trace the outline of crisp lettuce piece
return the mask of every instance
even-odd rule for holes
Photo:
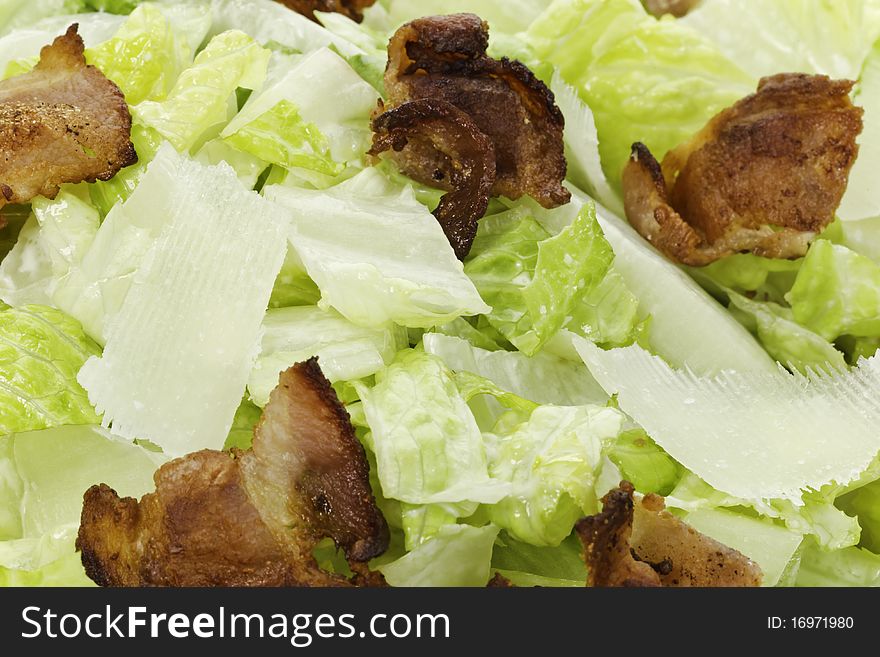
[[[746,326],[755,333],[769,354],[780,363],[805,374],[811,369],[842,369],[846,367],[843,354],[824,338],[797,323],[792,309],[769,301],[763,302],[753,301],[744,296],[728,290],[731,306],[740,312],[736,314]]]
[[[789,260],[760,257],[753,254],[733,254],[701,268],[688,268],[689,272],[712,293],[718,287],[731,289],[741,294],[748,294],[751,299],[766,300],[783,303],[785,294],[792,286],[803,259]]]
[[[475,502],[495,503],[509,491],[509,485],[490,478],[486,453],[481,433],[474,417],[457,387],[452,373],[439,358],[417,351],[407,350],[399,353],[393,363],[376,375],[376,384],[371,389],[362,384],[356,384],[372,435],[372,451],[376,454],[378,476],[384,496],[412,504]]]
[[[36,304],[51,305],[54,292],[59,280],[80,263],[96,237],[101,220],[97,211],[73,192],[65,189],[52,201],[42,197],[35,198],[32,202],[33,213],[24,225],[15,245],[0,265],[0,299],[11,305]]]
[[[98,68],[122,90],[129,105],[135,105],[145,100],[163,100],[171,89],[182,69],[191,63],[192,55],[186,38],[175,33],[171,23],[156,5],[144,4],[136,8],[112,39],[86,51],[87,61]],[[208,27],[207,22],[204,30],[206,34]]]
[[[156,169],[156,179],[167,181],[160,196],[148,200],[147,208],[126,202],[125,212],[162,213],[165,226],[150,246],[130,280],[130,288],[108,327],[104,356],[88,360],[77,378],[118,435],[149,440],[175,456],[204,448],[220,448],[225,442],[257,352],[262,322],[273,284],[284,260],[289,217],[284,210],[241,186],[233,170],[225,165],[207,167],[179,154],[165,143],[149,167],[148,176]]]
[[[457,372],[466,371],[487,378],[503,389],[540,404],[554,404],[564,406],[575,406],[591,403],[605,404],[607,396],[583,365],[553,355],[542,351],[531,358],[522,353],[499,350],[489,351],[472,345],[463,339],[437,333],[428,333],[423,336],[423,345],[426,352],[441,358],[448,367]]]
[[[249,35],[237,30],[230,30],[214,37],[196,57],[192,66],[182,72],[165,99],[160,102],[147,100],[134,107],[134,119],[158,132],[181,152],[188,151],[199,143],[209,131],[225,124],[229,117],[229,101],[238,87],[254,89],[261,85],[266,75],[270,52],[259,46]]]
[[[808,545],[802,554],[800,568],[797,575],[796,585],[807,587],[880,587],[880,556],[867,550],[854,547],[833,551],[824,550],[815,545]]]
[[[474,513],[479,505],[471,502],[453,504],[442,504],[414,505],[400,502],[401,514],[401,527],[405,538],[404,546],[406,550],[412,550],[435,537],[448,525],[454,525],[459,518],[470,516]]]
[[[11,569],[0,567],[0,587],[95,587],[95,583],[86,575],[82,565],[81,554],[72,552],[38,569],[30,570]]]
[[[5,0],[0,7],[0,35],[4,35],[17,29],[34,24],[44,18],[62,14],[73,14],[85,9],[85,0]]]
[[[615,189],[620,189],[620,175],[634,141],[642,141],[659,158],[702,128],[712,116],[755,89],[755,79],[743,71],[704,36],[674,21],[658,21],[647,14],[637,0],[557,0],[527,29],[526,38],[538,60],[554,65],[566,82],[574,87],[593,112],[598,133],[600,154],[606,176]]]
[[[243,399],[235,413],[231,427],[223,447],[224,451],[234,448],[245,450],[251,447],[252,443],[254,430],[261,417],[262,413],[260,408],[247,399]]]
[[[432,539],[423,543],[399,559],[378,568],[390,585],[400,587],[485,587],[491,577],[490,570],[493,546],[499,529],[491,525],[480,527],[453,524],[443,526]]]
[[[660,495],[667,495],[675,488],[681,474],[681,467],[665,452],[641,429],[631,429],[620,434],[607,451],[607,456],[620,470],[621,476],[632,483],[640,493],[656,493]]]
[[[880,4],[874,0],[777,0],[770,2],[755,2],[751,0],[713,0],[702,3],[678,22],[709,38],[729,59],[757,78],[783,72],[817,73],[840,79],[856,79],[869,52],[880,35]]]
[[[376,329],[359,327],[332,310],[323,310],[313,306],[295,306],[286,308],[269,310],[263,320],[263,334],[260,353],[248,378],[248,390],[251,400],[261,407],[265,405],[271,392],[278,384],[278,374],[296,363],[304,361],[313,356],[318,356],[323,373],[332,382],[359,379],[375,374],[393,360],[397,351],[408,346],[405,330],[392,326]]]
[[[506,533],[501,533],[497,539],[492,558],[492,569],[511,581],[513,585],[520,587],[540,586],[545,587],[584,587],[586,583],[587,569],[582,556],[583,548],[579,539],[572,534],[556,547],[538,547],[516,540]]]
[[[791,306],[795,320],[827,340],[832,340],[842,335],[850,335],[858,337],[871,337],[880,335],[880,265],[868,258],[827,240],[819,239],[812,244],[799,271],[793,287],[786,297]]]
[[[94,424],[100,421],[89,402],[85,392],[76,381],[77,372],[89,357],[100,355],[100,350],[83,332],[78,322],[56,309],[40,306],[23,306],[0,311],[0,403],[0,435],[21,431],[28,431],[63,425]]]
[[[601,288],[614,256],[596,220],[592,205],[586,204],[572,223],[555,236],[551,236],[524,208],[517,208],[483,219],[464,270],[493,309],[486,318],[523,353],[533,356],[564,326],[581,332],[600,342],[612,337],[604,335],[594,307],[604,305],[608,296],[628,295],[626,288],[618,281],[607,289]],[[628,318],[635,320],[635,304],[633,300]],[[620,338],[619,331],[614,325],[613,338]]]
[[[230,122],[221,134],[226,141],[237,148],[284,167],[312,169],[329,176],[341,174],[344,164],[353,161],[360,162],[370,143],[369,117],[376,104],[377,94],[340,56],[325,47],[297,60],[279,80],[258,94],[253,94],[239,113]],[[338,98],[346,98],[344,103],[338,102]]]
[[[321,307],[332,307],[352,322],[367,327],[382,327],[391,322],[404,326],[425,328],[444,323],[462,315],[476,315],[489,310],[464,272],[436,219],[415,199],[412,189],[393,184],[378,171],[369,168],[342,184],[320,191],[271,186],[264,189],[264,196],[288,207],[294,215],[289,238],[310,276],[321,290]]]
[[[60,558],[70,557],[74,550],[74,542],[79,525],[84,491],[97,482],[105,482],[123,496],[138,497],[154,488],[152,474],[168,458],[116,437],[98,427],[84,425],[59,427],[40,431],[13,434],[0,438],[0,485],[6,507],[15,511],[17,523],[12,526],[7,522],[0,532],[0,567],[18,570],[35,571]],[[79,576],[75,568],[58,563],[57,570],[69,570],[71,577]]]
[[[856,480],[873,461],[880,448],[876,427],[880,421],[880,409],[870,402],[880,388],[880,359],[864,360],[859,368],[849,371],[825,371],[806,376],[778,369],[773,373],[727,371],[713,377],[695,375],[689,370],[675,370],[637,345],[604,351],[584,339],[575,338],[575,345],[594,376],[609,394],[616,394],[620,408],[642,426],[670,456],[717,489],[746,500],[783,499],[801,505],[804,491],[832,483],[842,486]]]
[[[880,482],[876,481],[850,492],[835,502],[842,510],[857,517],[861,530],[859,545],[876,553],[880,554]]]
[[[507,497],[486,509],[489,520],[505,529],[516,539],[535,545],[556,546],[569,535],[577,519],[599,511],[595,486],[602,463],[602,453],[620,432],[624,416],[616,410],[597,406],[568,407],[542,406],[533,411],[529,419],[510,432],[499,434],[484,434],[489,460],[489,475],[497,479],[510,482],[513,490]]]
[[[316,305],[321,299],[321,293],[317,286],[308,275],[303,264],[294,248],[289,246],[286,258],[274,285],[269,304],[271,308],[278,308],[304,305]]]

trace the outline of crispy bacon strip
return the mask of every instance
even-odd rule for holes
[[[666,154],[661,167],[643,144],[634,144],[632,155],[623,172],[624,203],[628,220],[642,235],[673,260],[698,267],[739,251],[775,258],[804,256],[810,241],[831,222],[845,190],[850,170],[859,151],[855,140],[862,128],[862,109],[853,106],[848,95],[854,82],[832,80],[822,75],[782,74],[762,79],[756,92],[718,114],[691,140]]]
[[[167,463],[155,475],[156,491],[138,500],[120,497],[104,483],[86,491],[77,545],[87,574],[101,586],[338,586],[382,583],[362,565],[388,548],[388,529],[371,493],[367,460],[346,413],[314,358],[284,372],[266,407],[250,450],[230,453],[206,450]],[[342,548],[357,574],[354,581],[320,570],[311,553],[317,542],[329,536]]]
[[[495,146],[496,177],[491,193],[515,199],[527,193],[545,207],[551,208],[568,202],[571,194],[561,185],[566,173],[563,140],[564,119],[555,102],[552,92],[521,63],[504,58],[499,61],[487,56],[488,25],[472,13],[421,18],[404,25],[392,36],[388,48],[389,58],[384,80],[390,108],[420,98],[431,98],[451,103],[466,113]],[[410,171],[426,184],[437,184],[431,161],[419,170],[410,162]]]
[[[602,513],[579,520],[576,530],[583,544],[588,571],[588,586],[603,587],[730,587],[759,586],[763,575],[757,565],[737,551],[701,534],[665,510],[664,498],[651,494],[634,500],[632,484],[624,481],[604,497]]]
[[[342,14],[359,23],[363,20],[363,10],[373,5],[376,0],[275,0],[314,21],[318,22],[314,12],[334,12]]]
[[[54,198],[61,184],[111,179],[121,168],[135,163],[138,157],[130,140],[131,117],[122,92],[95,67],[86,65],[83,43],[75,24],[51,44],[42,49],[39,63],[31,72],[0,82],[0,207],[8,203],[24,203],[38,195]]]
[[[477,223],[487,210],[491,188],[495,179],[495,151],[491,140],[481,132],[467,114],[447,102],[428,98],[408,102],[379,114],[373,120],[373,146],[369,154],[376,155],[387,150],[401,154],[398,161],[403,171],[410,175],[419,172],[424,163],[434,159],[434,183],[447,183],[453,190],[444,195],[434,213],[459,259],[463,259],[469,251],[477,232]]]

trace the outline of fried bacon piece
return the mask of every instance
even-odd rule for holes
[[[361,22],[363,18],[363,10],[373,5],[376,0],[275,0],[291,9],[317,22],[314,12],[334,12],[342,14],[357,22]]]
[[[588,573],[588,586],[603,587],[732,587],[759,586],[762,574],[758,566],[739,552],[701,534],[665,510],[664,498],[651,494],[634,501],[632,484],[624,481],[604,497],[602,513],[579,520],[576,530],[584,546]]]
[[[371,493],[367,460],[346,413],[314,358],[283,372],[256,430],[252,448],[246,451],[200,451],[166,464],[155,473],[156,491],[138,500],[120,497],[104,483],[86,491],[77,543],[87,575],[102,586],[344,586],[382,583],[362,564],[387,549],[389,531]],[[311,553],[317,542],[329,536],[342,548],[357,574],[354,581],[320,570]]]
[[[490,196],[504,195],[515,200],[527,193],[548,209],[569,202],[570,194],[562,185],[566,171],[563,141],[564,120],[551,92],[524,64],[504,58],[497,60],[487,56],[488,26],[473,13],[420,18],[400,27],[389,42],[387,67],[384,78],[387,100],[379,111],[402,113],[408,103],[429,100],[435,109],[450,104],[468,118],[454,116],[451,124],[449,119],[441,120],[437,111],[414,110],[407,115],[407,141],[397,137],[390,155],[405,173],[416,180],[457,194],[441,211],[449,225],[475,227],[473,213],[484,204],[483,195],[465,200],[465,194],[484,189],[489,168],[472,157],[460,158],[462,152],[469,155],[477,146],[494,159],[494,178],[488,183]],[[382,146],[388,142],[381,129],[402,119],[374,116],[374,129]],[[460,258],[467,253],[471,242],[452,242]],[[453,130],[458,148],[450,148],[449,130]],[[424,115],[424,127],[414,125],[419,114]],[[470,135],[466,150],[459,136]],[[479,178],[470,175],[476,162]],[[482,141],[475,133],[482,133],[486,139]],[[375,147],[373,153],[388,149]],[[445,134],[431,135],[437,129]],[[493,148],[480,144],[486,140]]]
[[[788,258],[803,256],[812,238],[833,220],[859,149],[855,141],[862,128],[862,109],[853,106],[848,95],[854,82],[833,80],[823,75],[783,74],[761,79],[756,92],[717,114],[694,138],[669,152],[660,166],[645,146],[636,142],[623,174],[624,203],[628,220],[642,235],[673,260],[698,267],[737,252],[751,252],[765,257]]]
[[[677,17],[684,16],[698,5],[701,0],[643,0],[643,4],[648,12],[658,18],[667,14]]]
[[[87,65],[84,56],[84,45],[75,24],[51,44],[42,49],[39,62],[31,72],[0,82],[0,208],[7,203],[25,203],[39,194],[54,199],[60,184],[111,179],[121,168],[137,162],[137,155],[130,139],[131,117],[122,92],[95,67]]]
[[[458,258],[463,259],[469,251],[477,232],[477,223],[487,210],[491,188],[495,179],[495,151],[491,140],[481,132],[467,114],[448,102],[426,98],[408,102],[377,115],[371,124],[374,132],[371,156],[388,150],[398,154],[405,149],[407,154],[400,162],[405,173],[411,173],[408,164],[413,161],[420,163],[433,162],[432,166],[436,172],[446,172],[438,182],[447,181],[453,190],[444,195],[434,213]]]

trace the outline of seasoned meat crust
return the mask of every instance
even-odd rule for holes
[[[603,509],[599,514],[582,519],[575,528],[583,544],[588,571],[588,587],[731,587],[760,586],[762,574],[758,566],[737,551],[701,534],[665,510],[664,498],[651,494],[635,500],[633,485],[622,481],[619,487],[609,492],[603,499]]]
[[[51,44],[42,49],[39,62],[33,70],[25,74],[0,82],[0,207],[8,203],[24,203],[39,195],[54,198],[61,184],[111,179],[121,168],[137,162],[137,156],[130,139],[131,117],[122,92],[96,68],[85,63],[83,43],[75,24]]]
[[[486,212],[495,175],[494,147],[490,139],[480,131],[467,114],[448,102],[425,98],[405,103],[388,111],[380,112],[373,122],[373,146],[369,154],[376,155],[387,150],[397,154],[405,148],[423,164],[433,159],[435,170],[444,173],[436,182],[449,184],[453,190],[443,196],[434,213],[457,257],[462,260],[469,251],[477,232],[478,221]]]
[[[77,544],[87,575],[103,586],[340,586],[381,584],[381,578],[358,566],[387,549],[389,531],[370,490],[368,463],[345,411],[314,359],[284,371],[256,430],[252,449],[230,453],[206,450],[166,463],[155,475],[156,491],[138,500],[120,497],[103,483],[86,491]],[[353,581],[319,569],[311,553],[317,542],[329,536],[342,548],[357,574]]]
[[[373,5],[376,0],[275,0],[291,9],[317,22],[314,12],[334,12],[342,14],[357,22],[361,22],[363,18],[363,10]]]
[[[488,25],[472,13],[421,18],[404,25],[392,36],[388,48],[389,58],[384,79],[389,109],[412,100],[427,98],[448,102],[465,112],[495,146],[496,176],[491,193],[515,199],[527,193],[545,207],[551,208],[568,202],[571,194],[561,185],[566,173],[563,140],[564,119],[555,102],[552,92],[522,63],[506,59],[496,60],[486,55],[488,43]],[[424,162],[415,154],[405,149],[394,157],[407,173],[424,183],[451,189],[451,184],[438,180],[432,161]]]
[[[646,238],[669,257],[686,265],[701,266],[733,253],[750,252],[766,257],[791,258],[804,255],[811,240],[833,220],[858,152],[855,140],[862,128],[862,109],[853,106],[848,96],[854,83],[818,75],[780,74],[760,80],[757,91],[717,115],[689,141],[667,153],[661,167],[644,144],[633,144],[632,156],[623,171],[624,202],[628,221]]]

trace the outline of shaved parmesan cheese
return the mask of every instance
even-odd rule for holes
[[[598,382],[610,394],[617,394],[620,408],[643,426],[657,443],[680,463],[717,489],[746,500],[787,499],[800,505],[803,492],[830,483],[847,484],[863,473],[880,449],[880,359],[875,357],[846,372],[811,372],[809,377],[780,370],[771,373],[725,371],[711,377],[700,377],[688,370],[674,370],[660,358],[636,346],[604,351],[582,338],[575,338],[576,348]]]
[[[89,359],[77,377],[104,420],[119,436],[148,439],[162,447],[167,454],[178,455],[204,448],[221,448],[243,394],[247,379],[259,348],[260,328],[275,279],[286,255],[287,212],[242,187],[229,165],[205,166],[179,155],[167,144],[162,147],[144,177],[144,185],[154,167],[176,173],[168,193],[175,203],[167,205],[167,224],[145,256],[118,314],[111,320],[104,357]],[[138,211],[149,212],[150,208],[141,205]]]

